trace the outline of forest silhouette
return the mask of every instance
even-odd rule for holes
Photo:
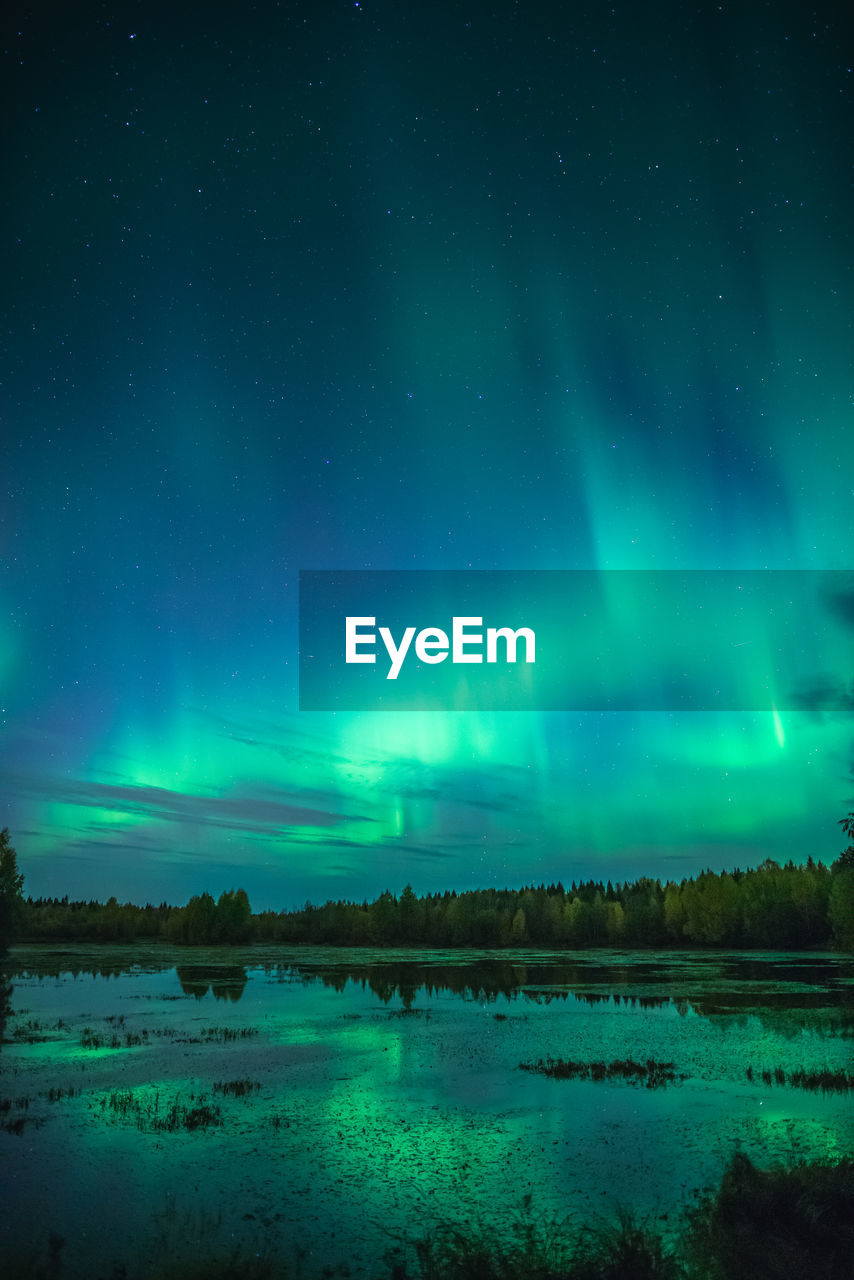
[[[373,901],[331,901],[294,910],[253,912],[244,889],[224,891],[216,902],[208,892],[194,897],[184,906],[121,903],[44,898],[22,900],[16,913],[14,938],[21,941],[129,941],[158,939],[187,946],[265,942],[299,945],[508,948],[687,947],[767,949],[854,948],[854,867],[842,857],[830,867],[809,860],[804,867],[767,861],[751,871],[713,872],[665,884],[647,877],[625,883],[594,881],[443,893],[418,896],[408,884],[399,896],[386,891]]]

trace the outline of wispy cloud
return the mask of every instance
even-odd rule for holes
[[[294,828],[333,828],[348,821],[369,822],[375,821],[367,815],[341,812],[294,803],[289,793],[259,796],[250,794],[199,794],[179,792],[157,787],[68,779],[7,778],[20,794],[49,802],[110,811],[137,818],[225,829],[236,832],[273,833]]]

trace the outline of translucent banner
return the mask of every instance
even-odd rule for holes
[[[300,710],[444,710],[685,711],[854,710],[854,571],[303,571],[300,575]]]

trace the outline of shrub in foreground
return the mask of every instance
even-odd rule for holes
[[[685,1245],[690,1275],[707,1280],[803,1280],[814,1277],[824,1280],[851,1280],[854,1255],[854,1160],[847,1158],[835,1163],[819,1162],[763,1170],[756,1167],[744,1154],[736,1153],[731,1159],[718,1188],[689,1214]]]
[[[441,1224],[415,1240],[405,1239],[368,1273],[370,1280],[851,1280],[854,1251],[854,1159],[761,1169],[739,1152],[732,1157],[718,1186],[684,1214],[680,1232],[666,1241],[655,1225],[624,1211],[613,1225],[573,1225],[570,1220],[541,1214],[532,1208],[532,1196],[524,1196],[521,1213],[491,1224]],[[272,1259],[265,1250],[249,1256],[236,1246],[217,1256],[185,1258],[183,1248],[164,1250],[157,1268],[141,1272],[132,1264],[115,1266],[111,1275],[96,1273],[93,1280],[302,1280],[309,1275],[304,1258],[290,1265]],[[64,1280],[63,1239],[52,1235],[46,1253],[4,1273],[11,1280]],[[324,1276],[347,1276],[348,1268],[345,1262],[324,1271]]]

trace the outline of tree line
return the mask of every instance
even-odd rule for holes
[[[331,902],[288,913],[267,912],[256,917],[259,937],[283,943],[500,948],[528,946],[552,948],[696,946],[746,948],[793,949],[832,946],[854,949],[854,871],[837,871],[818,863],[781,866],[770,860],[755,870],[718,873],[706,871],[697,877],[665,884],[646,877],[624,885],[591,880],[566,887],[561,882],[515,889],[489,889],[418,896],[408,884],[398,898],[387,891],[372,903]]]
[[[216,901],[208,892],[195,896],[184,906],[120,903],[114,897],[105,903],[52,898],[23,899],[22,881],[6,831],[0,834],[0,936],[32,941],[125,941],[155,939],[190,945],[262,942],[364,946],[508,948],[525,946],[569,949],[595,947],[699,947],[794,949],[831,946],[854,950],[854,817],[853,813],[839,823],[852,843],[830,867],[809,859],[804,866],[767,860],[755,869],[713,872],[666,883],[646,877],[622,884],[595,880],[524,887],[417,895],[408,884],[398,896],[387,890],[373,901],[333,901],[289,911],[253,913],[244,889],[224,891]]]

